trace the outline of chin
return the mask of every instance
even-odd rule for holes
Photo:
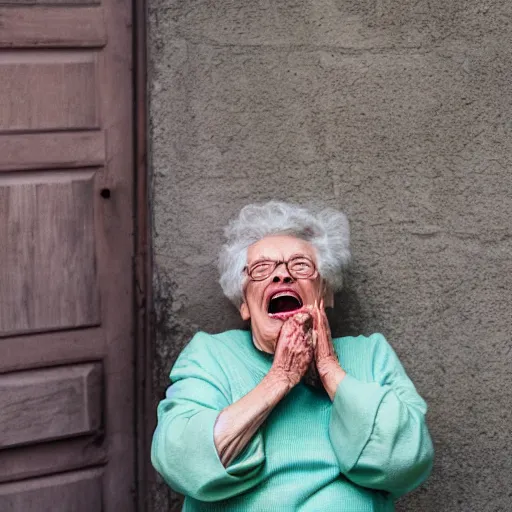
[[[266,345],[274,354],[277,342],[282,326],[282,322],[272,320],[272,324],[269,328],[265,330],[264,336],[264,340]]]
[[[265,325],[259,331],[261,339],[260,343],[274,354],[275,348],[284,322],[289,318],[297,314],[298,313],[308,311],[307,307],[302,307],[302,305],[292,309],[280,312],[272,313],[268,312],[262,323]]]

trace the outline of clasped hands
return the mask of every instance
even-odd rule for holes
[[[315,364],[322,384],[332,401],[337,388],[346,374],[339,364],[332,341],[330,329],[324,308],[324,302],[322,298],[320,303],[315,302],[314,306],[307,307],[289,318],[284,322],[279,335],[276,346],[273,365],[271,371],[276,375],[289,381],[290,389],[298,384],[307,371],[311,364]]]

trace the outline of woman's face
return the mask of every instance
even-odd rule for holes
[[[272,311],[287,310],[307,305],[313,305],[315,301],[320,299],[323,291],[322,279],[317,271],[310,279],[294,279],[289,273],[285,265],[281,263],[266,279],[259,281],[254,281],[246,277],[244,285],[244,301],[240,309],[241,316],[245,320],[250,320],[254,343],[259,349],[270,353],[274,353],[277,340],[283,323],[282,319],[273,317]],[[316,251],[310,243],[292,236],[282,235],[265,237],[248,248],[247,263],[248,268],[261,260],[287,261],[296,256],[304,256],[313,261],[317,265]]]

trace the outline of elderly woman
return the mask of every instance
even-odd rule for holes
[[[382,335],[332,338],[323,305],[332,304],[333,292],[341,287],[342,269],[349,259],[347,220],[343,214],[334,210],[310,211],[294,205],[272,202],[262,205],[247,205],[226,229],[227,240],[220,257],[221,285],[225,294],[237,306],[243,319],[250,322],[250,331],[234,330],[214,335],[199,332],[180,355],[170,374],[171,384],[158,409],[158,425],[153,438],[152,463],[171,487],[186,496],[183,511],[238,511],[385,512],[394,510],[394,500],[424,482],[432,467],[433,448],[425,422],[426,405],[407,376],[397,356]]]

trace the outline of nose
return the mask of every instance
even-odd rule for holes
[[[292,277],[289,273],[284,263],[280,263],[277,267],[274,272],[274,275],[272,281],[276,283],[278,282],[289,283],[293,282],[294,281]]]

